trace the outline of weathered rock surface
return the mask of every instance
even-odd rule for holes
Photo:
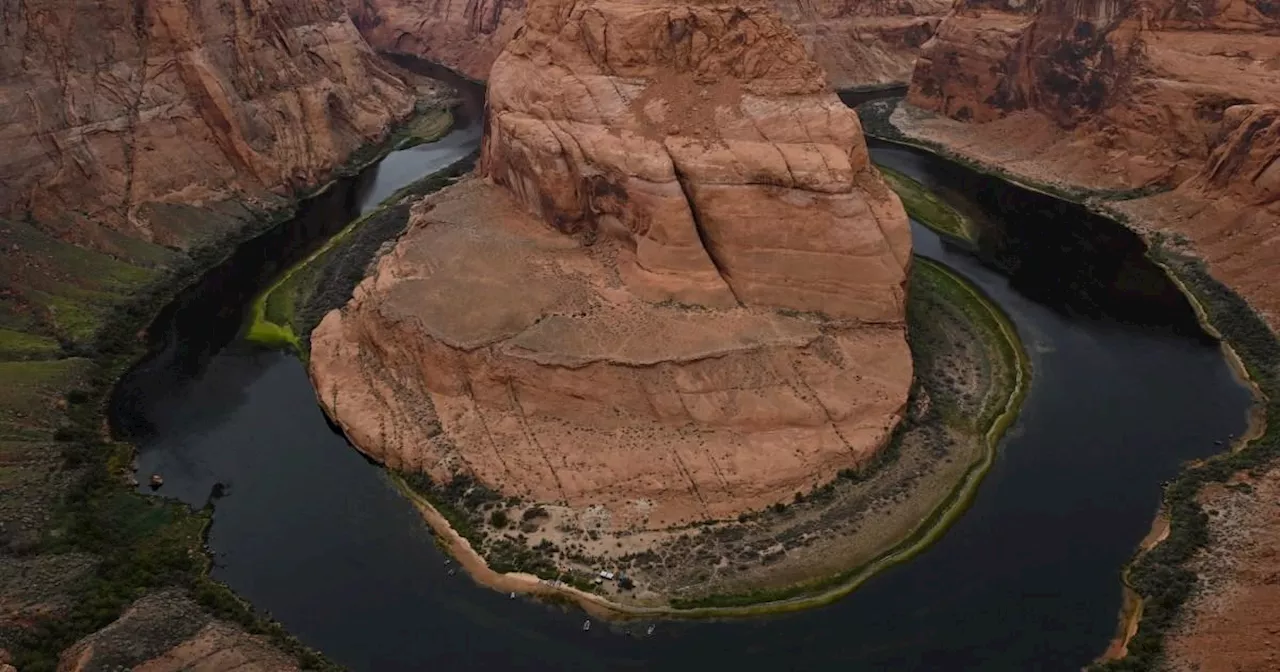
[[[892,122],[910,135],[942,144],[960,153],[1037,181],[1091,189],[1125,190],[1152,185],[1172,188],[1165,194],[1110,204],[1142,228],[1170,230],[1185,235],[1215,275],[1239,291],[1276,326],[1280,295],[1272,281],[1279,259],[1271,244],[1280,214],[1280,169],[1277,165],[1277,112],[1280,108],[1280,14],[1274,4],[1241,0],[1204,4],[1177,2],[1072,2],[1044,0],[1038,3],[965,2],[956,6],[921,56],[907,101]],[[919,110],[941,113],[931,118]]]
[[[169,244],[165,232],[152,229],[154,204],[177,203],[203,205],[231,198],[250,202],[321,181],[354,150],[383,136],[393,122],[411,112],[414,96],[407,85],[381,65],[351,23],[340,0],[249,0],[237,3],[118,0],[89,4],[48,0],[3,0],[4,31],[0,36],[0,146],[0,217],[54,219],[71,213],[145,239]]]
[[[395,468],[426,471],[439,481],[465,473],[505,493],[578,508],[603,507],[615,526],[658,528],[699,519],[724,518],[791,497],[867,459],[883,446],[905,403],[912,370],[904,336],[904,271],[911,253],[903,208],[869,163],[857,118],[832,94],[793,31],[763,8],[733,4],[648,4],[538,0],[530,5],[525,28],[496,62],[491,78],[482,174],[426,200],[415,209],[410,231],[363,282],[346,308],[329,314],[312,336],[312,373],[321,402],[363,451]]]
[[[346,0],[352,19],[373,48],[383,52],[414,56],[445,65],[473,79],[486,80],[494,60],[521,24],[526,0]]]
[[[770,6],[797,31],[811,56],[826,70],[831,83],[838,88],[909,81],[917,51],[928,39],[951,4],[945,0],[907,0],[899,3],[885,0],[824,0],[817,2],[773,2]],[[446,64],[475,79],[486,80],[492,63],[520,25],[526,2],[522,0],[349,0],[352,16],[371,44],[378,50],[411,55]]]
[[[1236,0],[1205,4],[1176,0],[1104,2],[1100,0],[1042,0],[1032,3],[967,0],[956,5],[922,53],[912,80],[908,103],[966,122],[992,122],[1026,110],[1043,118],[1040,123],[1060,134],[1050,142],[1026,149],[1067,181],[1110,188],[1118,181],[1134,188],[1157,180],[1172,185],[1193,175],[1221,138],[1224,110],[1238,104],[1280,104],[1280,14],[1272,3]],[[1023,114],[1012,127],[1030,123]]]
[[[81,640],[62,653],[58,668],[58,672],[92,672],[128,669],[137,672],[221,672],[225,670],[242,670],[288,672],[299,669],[294,658],[276,649],[264,638],[252,635],[237,626],[214,620],[185,594],[176,589],[146,596],[134,603],[116,620],[101,630]]]
[[[1149,229],[1176,232],[1187,238],[1196,254],[1208,262],[1211,273],[1237,291],[1268,320],[1273,329],[1280,330],[1280,295],[1275,282],[1280,275],[1280,250],[1276,249],[1280,212],[1280,105],[1240,105],[1226,109],[1221,130],[1222,138],[1200,171],[1168,193],[1114,205],[1134,222]]]

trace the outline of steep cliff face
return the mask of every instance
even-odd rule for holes
[[[1044,136],[1058,130],[1059,147],[1037,146],[1034,151],[1066,167],[1065,180],[1091,186],[1139,186],[1157,181],[1172,185],[1194,175],[1222,135],[1223,113],[1232,104],[1280,104],[1280,15],[1271,3],[1235,0],[1206,4],[1173,0],[1042,0],[1033,3],[964,1],[956,5],[922,53],[913,77],[908,103],[965,122],[992,122],[1026,111],[1042,117],[1029,123],[1045,125]],[[1072,156],[1053,157],[1059,151]]]
[[[1280,274],[1280,255],[1275,252],[1276,228],[1280,221],[1280,105],[1241,105],[1228,108],[1223,114],[1221,138],[1199,172],[1170,192],[1116,205],[1133,220],[1152,229],[1180,233],[1190,242],[1192,251],[1208,261],[1211,273],[1243,295],[1255,309],[1259,309],[1274,329],[1280,330],[1280,295],[1275,280]]]
[[[929,38],[951,3],[946,0],[822,0],[818,2],[774,2],[770,4],[781,17],[796,30],[811,56],[825,69],[832,85],[837,88],[908,81],[918,48]],[[446,64],[475,79],[486,80],[492,63],[519,26],[525,7],[524,0],[349,0],[353,18],[374,47],[383,51],[413,55]]]
[[[526,4],[525,0],[347,0],[352,19],[372,46],[382,52],[414,56],[446,65],[473,79],[486,80],[494,60],[519,27]]]
[[[0,143],[7,149],[0,160],[0,215],[48,220],[71,213],[145,239],[168,243],[166,232],[155,230],[146,204],[174,202],[201,205],[232,198],[253,202],[290,188],[316,183],[357,148],[386,134],[389,125],[412,110],[413,96],[406,84],[378,63],[337,0],[249,0],[235,3],[121,0],[85,4],[58,0],[4,0],[0,55]]]
[[[904,272],[911,252],[903,207],[870,166],[857,119],[831,92],[794,32],[759,6],[713,3],[679,4],[537,0],[529,6],[524,29],[494,64],[480,178],[452,187],[417,206],[410,230],[343,310],[330,313],[313,335],[311,368],[321,402],[363,451],[396,468],[426,471],[438,480],[468,475],[505,493],[603,515],[613,530],[724,518],[786,499],[866,460],[883,446],[906,401],[912,368],[904,337]]]

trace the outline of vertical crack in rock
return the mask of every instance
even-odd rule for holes
[[[730,275],[723,263],[701,220],[700,214],[687,179],[672,157],[671,161],[676,178],[686,201],[699,240],[708,257],[736,302],[740,306],[745,305],[734,288]]]

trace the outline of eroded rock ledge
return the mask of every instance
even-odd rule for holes
[[[826,71],[832,85],[839,88],[904,82],[909,80],[918,50],[931,36],[952,3],[942,0],[860,0],[854,3],[841,0],[820,0],[808,2],[774,2],[770,5],[798,34],[805,49]],[[416,56],[445,64],[473,78],[485,81],[497,56],[519,27],[527,3],[523,0],[347,0],[354,21],[372,45],[380,51]]]
[[[566,508],[569,516],[590,517],[606,530],[659,529],[700,520],[727,518],[791,498],[872,457],[901,417],[911,380],[911,362],[904,336],[904,285],[911,244],[902,206],[870,166],[856,117],[829,90],[794,33],[763,7],[742,4],[537,1],[493,71],[481,173],[418,204],[407,233],[341,310],[330,313],[312,335],[311,369],[321,402],[362,451],[396,469],[426,472],[439,482],[464,474],[506,495]]]

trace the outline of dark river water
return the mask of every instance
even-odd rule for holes
[[[214,574],[301,639],[352,670],[523,670],[710,669],[1077,670],[1106,647],[1120,606],[1119,572],[1156,513],[1161,482],[1173,476],[1182,461],[1224,449],[1216,443],[1244,430],[1249,399],[1214,344],[1199,332],[1188,304],[1144,258],[1137,238],[1080,210],[907,150],[874,145],[874,157],[935,187],[981,221],[983,235],[977,252],[954,247],[918,225],[914,229],[916,253],[939,260],[979,285],[1010,315],[1025,342],[1035,371],[1027,401],[971,507],[938,543],[909,563],[889,570],[835,605],[798,614],[725,622],[663,622],[650,637],[640,635],[647,623],[580,630],[581,614],[496,594],[449,573],[427,530],[409,503],[325,421],[299,360],[283,353],[258,350],[237,339],[247,304],[275,275],[384,195],[472,150],[479,132],[472,125],[433,145],[393,154],[381,166],[338,186],[304,207],[297,220],[247,245],[164,311],[151,331],[154,353],[121,382],[113,403],[114,427],[139,445],[140,475],[164,474],[163,494],[200,506],[216,481],[230,486],[217,503],[209,544],[217,556]]]

